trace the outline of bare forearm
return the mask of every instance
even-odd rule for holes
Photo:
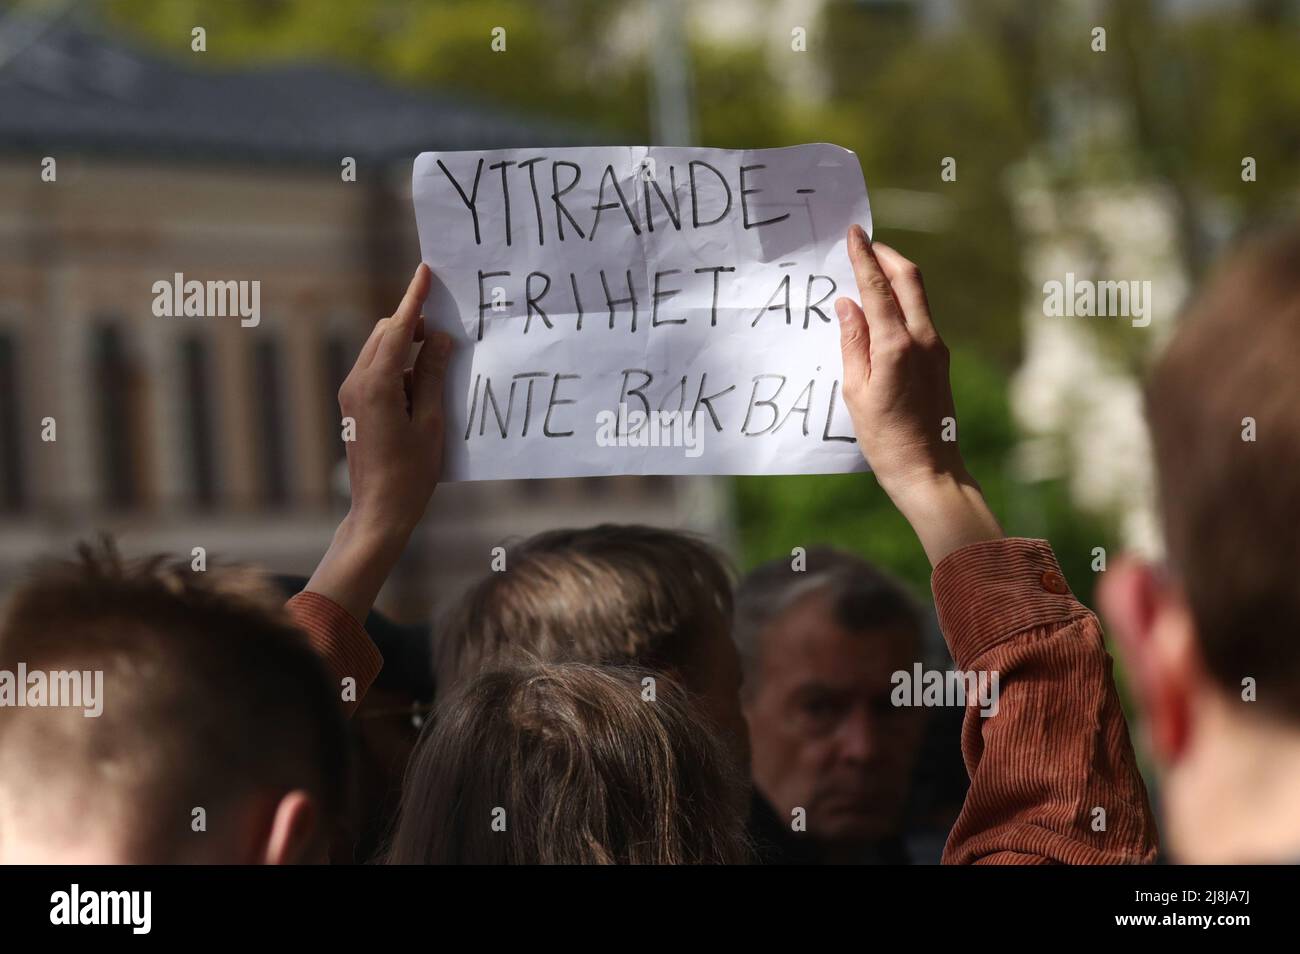
[[[356,620],[364,623],[385,581],[399,559],[409,537],[409,531],[372,525],[350,513],[340,524],[329,547],[305,588],[308,592],[314,592],[327,597],[347,611]]]
[[[913,480],[898,488],[885,487],[891,499],[915,531],[932,566],[936,566],[949,554],[969,544],[1004,538],[1004,534],[975,481],[967,475],[940,474],[921,480]]]
[[[355,438],[346,444],[351,507],[305,589],[326,597],[362,623],[425,511],[441,471],[443,432],[442,392],[452,343],[448,335],[438,331],[422,344],[412,367],[407,362],[432,278],[427,266],[418,266],[403,300],[392,316],[377,322],[339,392],[340,412],[355,423]]]

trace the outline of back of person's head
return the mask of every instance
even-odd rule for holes
[[[433,715],[408,769],[399,820],[388,861],[397,864],[436,863],[730,863],[748,860],[742,817],[745,801],[744,783],[722,741],[704,725],[687,697],[668,677],[633,668],[533,661],[482,673],[461,686]]]
[[[688,534],[639,525],[602,525],[581,529],[562,529],[540,533],[507,550],[504,569],[489,573],[466,592],[445,622],[436,649],[438,686],[446,689],[493,665],[519,658],[636,666],[674,674],[700,699],[708,715],[733,738],[737,751],[745,749],[745,729],[738,707],[739,665],[729,635],[732,613],[731,577],[726,562],[711,546]]]
[[[1300,226],[1248,240],[1219,267],[1186,315],[1185,321],[1149,379],[1147,404],[1155,455],[1168,566],[1185,593],[1195,624],[1197,646],[1209,675],[1234,697],[1242,695],[1244,678],[1255,680],[1258,706],[1300,727]]]
[[[437,651],[438,685],[449,686],[518,651],[545,660],[640,665],[656,669],[680,668],[690,663],[699,644],[709,635],[728,632],[732,608],[731,580],[723,559],[707,544],[687,534],[640,525],[601,525],[588,528],[553,530],[537,534],[507,549],[504,569],[489,573],[467,592],[448,620]]]
[[[1300,816],[1294,795],[1300,772],[1300,480],[1300,228],[1249,239],[1219,265],[1189,308],[1174,338],[1149,375],[1147,402],[1166,550],[1163,566],[1128,560],[1110,566],[1099,584],[1098,598],[1125,664],[1125,680],[1144,719],[1150,750],[1163,771],[1161,790],[1164,840],[1175,859],[1196,863],[1281,862],[1300,857]]]
[[[0,707],[0,853],[6,860],[111,862],[294,861],[320,859],[330,824],[346,800],[348,759],[346,728],[337,692],[305,637],[290,624],[270,586],[248,571],[213,567],[201,572],[159,557],[127,561],[107,546],[81,549],[80,560],[47,564],[12,594],[0,632],[0,679],[7,673],[25,704]],[[43,699],[34,693],[37,682],[47,687]]]

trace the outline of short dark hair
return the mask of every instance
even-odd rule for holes
[[[540,533],[508,549],[504,571],[489,573],[465,593],[440,631],[435,652],[439,691],[517,653],[545,660],[636,665],[688,675],[693,654],[711,633],[727,634],[732,614],[731,574],[722,556],[706,543],[688,534],[642,525],[605,525],[579,529],[561,529]]]
[[[10,785],[40,786],[47,754],[67,781],[96,795],[84,803],[129,805],[130,829],[122,839],[137,860],[168,862],[182,857],[194,807],[205,808],[208,832],[219,831],[226,812],[252,792],[303,789],[312,794],[324,816],[321,833],[345,809],[350,751],[340,698],[317,654],[287,617],[273,588],[257,574],[231,567],[212,567],[200,572],[158,556],[128,561],[108,543],[98,547],[81,546],[78,560],[45,563],[12,594],[0,631],[0,668],[11,670],[21,661],[31,670],[103,671],[103,713],[98,719],[54,709],[13,709],[5,715],[0,733],[1,769]],[[57,760],[49,745],[60,745]]]
[[[736,591],[733,637],[740,655],[744,677],[742,692],[748,697],[753,692],[762,652],[761,637],[769,625],[798,601],[816,592],[828,595],[837,622],[848,631],[857,632],[897,625],[916,636],[918,645],[925,626],[925,612],[902,583],[858,555],[826,546],[807,548],[797,569],[792,557],[777,558],[755,568],[743,577]]]
[[[1300,225],[1249,239],[1221,264],[1186,313],[1183,324],[1149,377],[1146,393],[1168,563],[1184,585],[1196,626],[1199,646],[1210,674],[1227,691],[1240,694],[1245,677],[1255,679],[1259,703],[1293,722],[1300,721],[1300,454]]]
[[[452,863],[490,864],[733,863],[749,860],[743,818],[747,788],[731,755],[672,678],[637,668],[533,662],[478,674],[444,700],[426,728],[408,769],[399,819],[388,861],[395,864]],[[646,697],[646,678],[654,678],[654,699]],[[505,830],[493,829],[494,812]]]

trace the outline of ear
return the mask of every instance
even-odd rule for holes
[[[1197,671],[1193,623],[1180,585],[1168,579],[1162,568],[1126,557],[1106,571],[1098,588],[1098,600],[1109,631],[1113,637],[1127,681],[1145,721],[1154,755],[1164,764],[1176,762],[1187,748]]]
[[[318,860],[312,856],[319,836],[320,814],[312,797],[303,790],[294,790],[282,796],[276,804],[260,861],[265,864],[278,865],[311,863]]]

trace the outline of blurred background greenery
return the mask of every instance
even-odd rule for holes
[[[456,94],[529,116],[599,131],[611,142],[661,141],[668,125],[703,146],[761,147],[830,140],[858,152],[872,197],[876,234],[922,265],[938,324],[951,345],[963,451],[1010,533],[1050,538],[1077,593],[1091,599],[1097,547],[1153,547],[1148,480],[1142,468],[1137,378],[1176,317],[1178,303],[1218,247],[1248,222],[1294,211],[1300,176],[1300,10],[1291,0],[1157,2],[1153,0],[971,0],[951,3],[896,0],[469,0],[341,2],[306,0],[101,0],[104,20],[143,40],[173,38],[198,23],[226,38],[209,52],[213,64],[310,57],[354,66],[406,86]],[[868,475],[738,479],[733,483],[741,564],[789,554],[791,545],[827,542],[862,552],[927,591],[929,569],[917,542]],[[1045,263],[1063,263],[1080,273],[1154,281],[1161,303],[1151,329],[1118,322],[1081,323],[1064,345],[1041,306]],[[509,54],[494,56],[488,48],[493,27],[505,27]],[[1110,484],[1086,483],[1094,465],[1120,471]],[[945,156],[956,160],[956,180],[940,177]],[[1255,160],[1255,179],[1242,178],[1245,158]],[[1052,335],[1061,360],[1044,359]],[[1115,216],[1144,228],[1115,228]]]

